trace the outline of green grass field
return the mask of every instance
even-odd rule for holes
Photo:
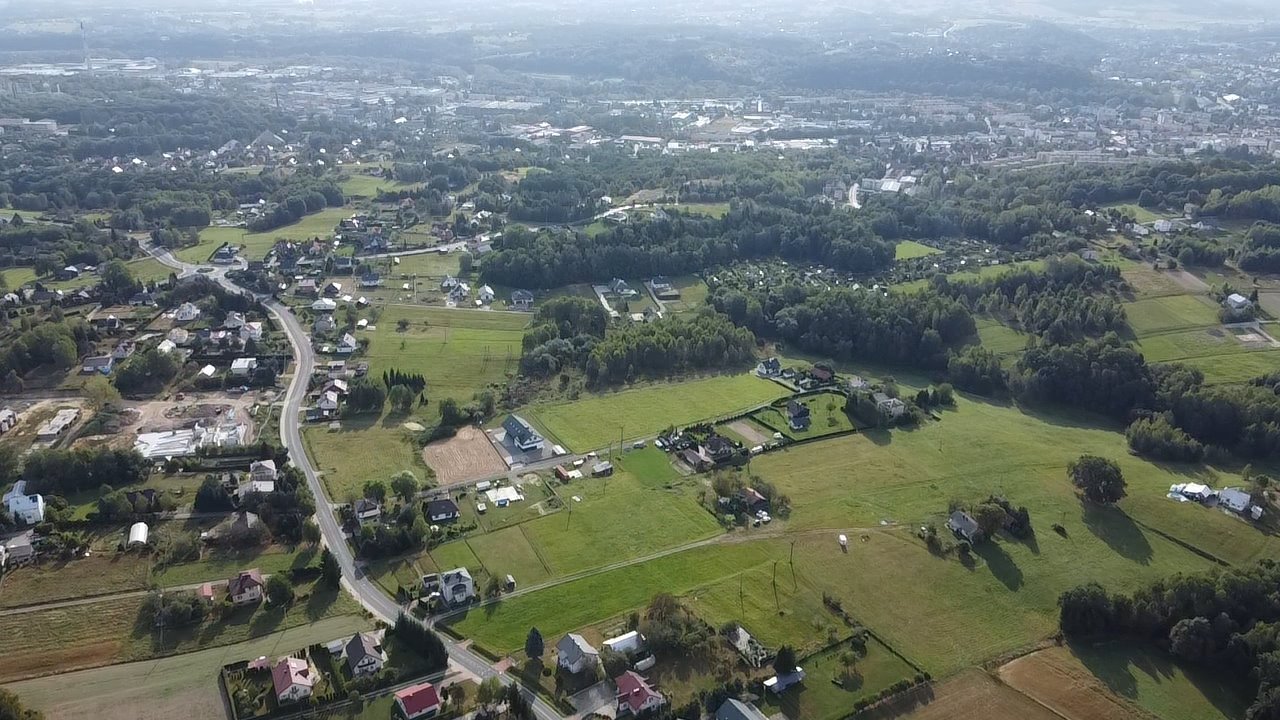
[[[1014,356],[1020,354],[1026,347],[1027,342],[1031,336],[1008,326],[996,320],[983,318],[976,321],[980,344],[985,348],[1001,356]]]
[[[1168,331],[1219,325],[1217,309],[1208,299],[1189,295],[1173,295],[1136,301],[1124,304],[1128,323],[1135,333],[1140,336]]]
[[[730,204],[726,202],[722,203],[685,203],[677,204],[671,203],[659,204],[658,207],[673,209],[677,209],[686,213],[705,215],[714,218],[721,218],[729,212],[730,208]]]
[[[127,261],[126,264],[134,279],[144,283],[167,280],[172,270],[153,258],[141,257]],[[15,266],[17,267],[0,268],[0,274],[4,277],[5,285],[9,288],[17,288],[41,279],[30,266]],[[97,274],[87,274],[74,280],[58,281],[46,276],[43,281],[48,287],[66,291],[96,284],[98,280]]]
[[[785,396],[787,391],[775,383],[746,374],[668,383],[659,383],[607,394],[592,395],[576,401],[535,405],[526,412],[526,418],[538,425],[555,441],[575,451],[581,452],[602,447],[622,437],[628,439],[650,436],[671,425],[682,425],[701,420],[719,417]]]
[[[948,278],[954,281],[967,281],[998,276],[1010,269],[1026,269],[1039,270],[1044,268],[1044,260],[1029,260],[998,265],[985,265],[975,270],[965,270],[949,274]],[[918,279],[892,286],[894,291],[912,293],[928,288],[928,279]]]
[[[753,414],[752,417],[768,428],[773,428],[766,433],[779,432],[795,440],[803,440],[853,430],[856,426],[852,418],[844,411],[845,396],[835,393],[822,393],[804,397],[798,401],[809,408],[811,421],[810,426],[803,430],[795,430],[790,427],[787,408],[785,404],[768,407]]]
[[[1140,223],[1149,223],[1164,218],[1179,217],[1176,215],[1167,213],[1157,212],[1140,206],[1135,203],[1116,203],[1102,206],[1105,209],[1115,209],[1126,215],[1130,216]]]
[[[1220,326],[1210,326],[1186,330],[1182,330],[1144,336],[1138,339],[1137,346],[1148,363],[1171,362],[1210,356],[1221,358],[1228,356],[1253,352],[1250,348],[1237,340],[1231,331]],[[1234,360],[1223,360],[1223,362],[1234,362]]]
[[[154,573],[154,580],[160,587],[174,587],[191,585],[204,582],[225,580],[246,569],[256,568],[269,575],[285,571],[291,568],[303,568],[318,562],[318,550],[310,548],[295,551],[273,545],[264,552],[260,551],[220,553],[198,561],[169,566]]]
[[[760,709],[768,715],[781,711],[789,718],[811,718],[815,720],[834,720],[847,717],[855,702],[861,698],[871,696],[898,681],[910,678],[916,673],[911,667],[878,642],[873,640],[868,643],[865,655],[860,655],[850,669],[839,660],[843,650],[832,650],[804,658],[802,664],[806,673],[806,679],[802,690],[784,693],[781,697],[769,695],[760,701]]]
[[[910,240],[898,242],[895,248],[895,260],[906,260],[929,256],[929,255],[941,253],[938,249]]]
[[[352,212],[350,208],[328,208],[304,217],[295,223],[262,233],[249,232],[244,228],[210,226],[201,230],[199,235],[200,241],[197,245],[180,249],[174,253],[177,258],[190,263],[206,263],[213,251],[224,242],[242,246],[245,257],[254,260],[262,259],[279,239],[301,241],[316,237],[326,240],[332,239],[334,229],[339,221],[350,216]]]
[[[464,403],[490,383],[505,382],[507,373],[516,371],[527,316],[522,314],[387,305],[372,335],[367,355],[362,358],[370,362],[370,376],[378,378],[390,368],[423,373],[428,381],[426,394],[432,403],[416,412],[426,415],[417,419],[429,425],[437,420],[439,400],[450,397]],[[402,424],[418,416],[394,417],[388,414],[381,417],[361,416],[343,418],[341,430],[333,431],[320,424],[303,429],[309,453],[324,474],[327,487],[338,501],[370,479],[387,479],[400,470],[410,470],[422,477],[426,469]],[[401,318],[410,324],[403,333],[396,328]]]
[[[342,177],[340,187],[344,195],[371,198],[377,197],[379,191],[392,191],[404,189],[414,189],[422,185],[418,183],[408,183],[357,173]]]

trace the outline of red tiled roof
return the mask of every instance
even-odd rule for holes
[[[614,680],[617,687],[617,697],[620,702],[626,702],[629,706],[633,715],[639,714],[652,697],[662,698],[661,694],[652,689],[643,677],[633,671],[628,671]]]
[[[272,669],[273,683],[276,694],[280,695],[294,685],[303,685],[311,688],[314,684],[307,661],[297,658],[289,657],[281,659]]]
[[[439,705],[440,703],[438,692],[432,683],[423,683],[395,692],[395,698],[402,705],[406,715],[412,717]]]
[[[232,595],[238,595],[243,593],[247,589],[251,587],[264,585],[264,581],[263,576],[260,570],[254,568],[240,573],[229,581],[228,586],[228,592]]]

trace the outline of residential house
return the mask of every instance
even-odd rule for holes
[[[811,412],[809,407],[802,403],[793,399],[788,401],[787,406],[788,425],[792,430],[799,431],[807,430],[811,424]]]
[[[946,527],[958,537],[972,544],[978,542],[982,537],[981,530],[977,522],[970,514],[963,510],[953,511],[947,520]]]
[[[592,466],[592,477],[605,477],[613,475],[614,467],[609,461],[602,461]]]
[[[260,570],[255,568],[241,572],[228,581],[228,595],[234,605],[241,606],[257,603],[261,601],[263,597],[265,586],[264,578]]]
[[[16,426],[18,416],[16,412],[9,408],[4,408],[0,410],[0,434],[7,432]]]
[[[616,695],[618,716],[630,715],[636,717],[652,711],[666,703],[665,697],[650,686],[644,678],[634,671],[628,670],[614,680],[617,690]]]
[[[715,464],[725,462],[731,459],[737,451],[737,446],[730,440],[722,436],[713,434],[708,437],[702,448],[703,453]]]
[[[754,513],[761,510],[768,510],[769,506],[769,501],[760,492],[753,488],[748,486],[741,489],[735,494],[735,499],[741,508],[749,512]]]
[[[768,717],[753,704],[731,698],[724,701],[717,710],[714,717],[715,720],[768,720]]]
[[[244,314],[234,311],[232,311],[227,313],[223,323],[223,327],[230,330],[237,330],[244,326],[245,322]]]
[[[337,303],[333,300],[329,298],[320,298],[313,302],[309,307],[314,311],[322,313],[331,313],[335,311],[337,307]]]
[[[346,664],[353,677],[362,677],[376,674],[381,671],[387,660],[387,656],[382,646],[381,640],[372,633],[360,632],[352,636],[345,644],[343,653]]]
[[[1253,304],[1247,297],[1237,293],[1232,293],[1225,298],[1224,304],[1230,310],[1237,313],[1244,312],[1252,308]]]
[[[440,283],[440,289],[443,291],[451,291],[459,285],[460,281],[456,278],[447,274]]]
[[[249,473],[250,480],[256,482],[274,482],[277,477],[277,468],[273,460],[268,459],[253,462],[250,466]]]
[[[536,433],[530,425],[520,417],[509,414],[503,423],[507,443],[514,446],[520,450],[526,452],[544,449],[544,439]]]
[[[92,374],[99,373],[103,375],[109,375],[113,370],[115,359],[113,355],[86,357],[82,363],[81,374]]]
[[[78,278],[80,274],[80,269],[73,265],[69,265],[55,272],[56,279],[62,281],[72,280]]]
[[[1180,496],[1189,500],[1201,503],[1205,503],[1214,498],[1219,494],[1208,486],[1200,483],[1183,483],[1170,486],[1170,493]]]
[[[432,683],[427,682],[405,688],[395,693],[395,705],[399,715],[405,720],[418,720],[418,718],[429,718],[434,716],[440,711],[441,703],[437,689]]]
[[[710,469],[714,462],[710,456],[702,447],[698,446],[684,449],[678,453],[681,460],[690,468],[697,472],[704,471]]]
[[[231,369],[231,375],[234,377],[246,377],[253,373],[257,368],[258,364],[256,358],[237,358],[232,362]]]
[[[33,561],[35,557],[34,540],[34,530],[26,530],[3,541],[2,545],[4,550],[5,562],[0,567],[7,566],[11,567]]]
[[[382,510],[381,506],[376,501],[366,498],[360,498],[352,505],[353,513],[360,524],[364,524],[376,521],[380,519]]]
[[[426,514],[429,521],[433,523],[442,522],[450,522],[460,518],[460,509],[453,500],[447,498],[429,501],[426,505]]]
[[[638,294],[635,290],[631,288],[623,279],[615,278],[608,283],[608,291],[612,294],[619,297],[626,298],[632,297]]]
[[[368,273],[361,276],[359,284],[363,288],[376,288],[381,286],[382,280],[380,276],[376,273]]]
[[[1252,495],[1247,491],[1237,488],[1225,488],[1218,493],[1218,504],[1231,510],[1236,513],[1243,514],[1250,510],[1253,504]]]
[[[810,377],[820,384],[828,384],[832,382],[835,376],[834,372],[830,367],[823,365],[815,365],[809,372]]]
[[[322,392],[334,392],[341,396],[349,395],[349,384],[345,379],[339,378],[330,379],[324,387]]]
[[[428,597],[432,595],[437,595],[446,603],[450,605],[464,604],[476,598],[476,590],[474,580],[468,570],[464,566],[442,573],[424,575],[422,579],[422,595]]]
[[[308,661],[304,659],[289,657],[280,660],[272,669],[273,685],[278,702],[282,704],[296,702],[311,697],[317,674],[312,669]]]
[[[260,321],[251,321],[244,324],[240,329],[240,336],[241,340],[248,341],[250,340],[257,341],[261,340],[263,335],[263,323]]]
[[[269,494],[275,491],[275,480],[256,480],[248,479],[239,485],[236,490],[237,499],[242,503],[251,495],[256,494]]]
[[[189,302],[185,302],[174,312],[174,321],[182,323],[193,322],[199,318],[201,314],[200,308]]]
[[[339,407],[339,396],[336,390],[327,390],[321,394],[316,406],[323,414],[330,414],[336,412]]]
[[[211,260],[216,264],[230,264],[234,262],[237,255],[237,249],[231,246],[227,245],[216,250]]]
[[[154,307],[157,303],[155,297],[151,292],[143,290],[135,294],[128,299],[128,305],[136,307]]]
[[[130,339],[120,340],[111,353],[112,357],[118,361],[126,359],[132,356],[136,350],[136,342]]]
[[[317,317],[313,324],[313,332],[316,334],[324,334],[335,331],[337,325],[332,315],[325,314]]]
[[[335,281],[331,281],[325,285],[323,289],[323,295],[330,297],[335,297],[341,294],[342,290],[342,283]]]
[[[167,339],[178,346],[184,346],[190,342],[190,334],[185,328],[172,328],[167,335]]]
[[[350,354],[356,351],[359,346],[356,338],[349,333],[344,333],[338,342],[336,352],[340,354]]]
[[[486,284],[481,286],[478,291],[477,297],[480,302],[484,304],[488,304],[492,303],[495,297],[495,294],[492,287]]]
[[[782,370],[780,360],[775,357],[764,359],[757,367],[756,372],[758,376],[767,378],[780,376]]]
[[[4,500],[10,515],[14,520],[29,525],[33,525],[43,522],[45,518],[46,504],[42,494],[26,494],[25,489],[26,481],[17,481],[11,491],[4,496]]]
[[[650,282],[650,286],[658,299],[663,300],[672,300],[679,299],[680,293],[678,289],[664,276],[655,276]]]
[[[786,673],[780,673],[764,681],[763,684],[766,690],[775,694],[781,694],[791,687],[802,682],[805,678],[805,673],[802,668],[796,667],[794,671]]]
[[[156,347],[156,350],[161,353],[167,355],[177,350],[177,345],[172,341],[166,338],[159,343]]]
[[[644,646],[644,638],[637,630],[633,630],[626,633],[604,641],[603,645],[613,651],[626,655],[640,652]]]
[[[892,398],[881,392],[875,392],[873,397],[877,410],[883,417],[890,419],[895,419],[900,417],[905,413],[906,409],[905,403],[901,400],[897,398]]]
[[[339,256],[334,259],[334,270],[336,273],[347,274],[353,273],[355,266],[354,258],[350,256]]]
[[[512,307],[518,310],[527,310],[531,309],[534,302],[534,296],[532,292],[518,289],[512,292],[510,298]]]
[[[447,295],[449,300],[455,303],[459,303],[464,301],[469,297],[471,289],[468,283],[459,281],[448,291]]]
[[[318,295],[319,289],[316,280],[312,278],[304,278],[295,286],[294,291],[295,295],[311,297]]]
[[[570,673],[576,674],[595,667],[599,661],[599,652],[579,634],[571,633],[561,638],[556,646],[558,666]]]

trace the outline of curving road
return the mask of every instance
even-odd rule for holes
[[[337,560],[342,570],[344,586],[373,616],[392,624],[404,608],[363,573],[352,553],[322,482],[308,456],[302,439],[300,417],[315,359],[308,334],[288,307],[272,298],[258,296],[263,305],[276,319],[288,336],[294,351],[296,366],[288,387],[280,425],[281,441],[290,451],[290,458],[303,472],[316,503],[316,519],[327,547]],[[453,663],[479,678],[499,677],[506,684],[515,683],[514,678],[493,668],[487,660],[443,634],[439,634]],[[154,248],[139,238],[142,249],[163,264],[179,271],[182,277],[199,273],[198,266],[178,260],[167,250]],[[243,294],[249,292],[226,277],[226,271],[240,267],[200,266],[204,274],[230,291]],[[563,720],[564,716],[538,696],[525,691],[538,720]]]

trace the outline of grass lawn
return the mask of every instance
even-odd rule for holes
[[[1043,260],[1030,260],[996,265],[984,265],[974,270],[965,270],[948,274],[948,278],[953,281],[969,281],[997,276],[1008,270],[1021,269],[1042,270],[1045,264]],[[895,291],[911,293],[928,288],[928,279],[918,279],[892,286]]]
[[[682,203],[678,204],[672,203],[659,204],[658,207],[676,210],[687,213],[705,215],[714,218],[722,218],[730,211],[730,205],[727,201],[722,203]]]
[[[1128,324],[1138,336],[1167,331],[1219,325],[1217,309],[1205,298],[1189,295],[1173,295],[1136,301],[1124,304]]]
[[[789,423],[787,405],[783,404],[768,407],[757,412],[752,417],[762,424],[774,430],[767,433],[778,432],[797,440],[810,439],[851,430],[857,427],[851,417],[844,411],[845,397],[836,393],[823,393],[804,397],[799,402],[810,409],[811,424],[806,430],[793,430]]]
[[[508,372],[515,372],[521,351],[521,341],[528,316],[520,314],[392,305],[386,307],[373,332],[367,354],[360,358],[370,363],[370,376],[379,379],[384,371],[392,368],[424,374],[428,383],[426,393],[432,404],[414,411],[427,415],[417,419],[424,424],[435,423],[439,401],[450,396],[463,404],[490,383],[505,383]],[[422,478],[425,468],[402,423],[416,419],[412,414],[406,417],[387,415],[381,417],[361,416],[344,418],[338,432],[321,425],[305,427],[304,436],[311,457],[320,466],[333,498],[342,500],[348,490],[354,490],[370,479],[386,480],[400,470],[412,470]],[[409,323],[406,332],[396,330],[401,319]]]
[[[144,283],[167,280],[172,270],[151,257],[141,257],[127,261],[126,264],[134,279]],[[8,288],[17,288],[41,279],[30,266],[17,266],[13,267],[0,268],[0,274],[4,279]],[[53,280],[51,276],[46,276],[43,281],[50,289],[68,290],[77,289],[98,283],[98,275],[90,273],[73,280],[61,281]],[[0,212],[0,217],[5,216]]]
[[[803,659],[802,665],[806,673],[806,680],[802,686],[778,696],[769,695],[758,705],[768,716],[780,711],[790,718],[802,718],[818,720],[837,720],[848,716],[855,702],[861,698],[871,696],[900,680],[911,679],[916,671],[874,639],[867,644],[865,655],[859,656],[852,667],[846,667],[840,658],[847,647],[827,651]]]
[[[1021,353],[1025,348],[1030,335],[1014,329],[994,319],[978,319],[976,322],[979,340],[983,347],[1001,356],[1014,356]]]
[[[938,249],[913,241],[907,240],[898,242],[895,248],[895,260],[907,260],[926,256],[942,252]]]
[[[1114,693],[1134,703],[1164,720],[1231,720],[1242,718],[1248,704],[1245,700],[1251,691],[1246,680],[1237,685],[1231,683],[1227,677],[1217,675],[1202,668],[1184,668],[1174,663],[1169,656],[1157,648],[1118,642],[1100,646],[1077,646],[1050,649],[1051,660],[1067,671],[1085,672],[1094,676]]]
[[[1185,359],[1212,356],[1221,358],[1220,362],[1233,362],[1227,356],[1252,352],[1250,348],[1239,341],[1229,329],[1217,325],[1206,327],[1148,335],[1138,338],[1137,349],[1141,352],[1148,363],[1181,361]]]
[[[207,263],[213,251],[224,242],[242,246],[244,255],[250,259],[262,259],[278,239],[301,241],[316,237],[326,240],[331,240],[336,223],[352,215],[350,208],[339,207],[325,209],[302,218],[298,222],[261,233],[249,232],[246,228],[212,226],[204,228],[199,233],[200,241],[197,245],[181,249],[174,253],[177,258],[190,263]]]
[[[176,587],[228,579],[245,569],[256,568],[269,575],[285,571],[289,569],[306,567],[318,561],[318,550],[314,548],[302,548],[295,550],[277,546],[272,546],[266,549],[247,552],[209,552],[206,557],[198,561],[165,567],[154,574],[155,582],[162,587]]]
[[[1280,349],[1250,351],[1246,353],[1236,353],[1223,356],[1210,355],[1178,360],[1179,363],[1198,368],[1202,371],[1208,384],[1221,384],[1242,383],[1276,370],[1280,365]]]
[[[145,589],[151,579],[150,562],[146,557],[135,553],[129,554],[105,552],[69,561],[58,561],[20,567],[4,575],[0,581],[0,608],[40,604],[70,599]]]
[[[90,717],[106,720],[161,720],[174,717],[201,718],[223,717],[225,712],[216,678],[222,666],[230,662],[264,656],[275,657],[286,652],[368,629],[371,623],[361,615],[348,614],[331,617],[243,642],[145,661],[116,665],[33,679],[10,684],[9,689],[17,692],[27,706],[42,711],[49,720]],[[385,720],[390,715],[385,714],[376,720]]]
[[[710,290],[701,279],[694,276],[680,276],[671,279],[672,284],[680,291],[680,300],[666,301],[667,308],[674,312],[689,310],[695,310],[705,305]]]
[[[45,674],[141,660],[239,642],[330,617],[358,613],[359,605],[344,593],[325,590],[313,594],[309,584],[296,587],[299,599],[286,611],[261,608],[237,610],[220,622],[207,621],[199,627],[171,630],[162,637],[149,626],[138,623],[138,614],[144,599],[140,597],[109,599],[89,604],[0,617],[0,635],[8,641],[7,657],[13,661],[0,668],[0,683]]]
[[[682,382],[658,383],[612,393],[588,396],[576,401],[536,405],[527,411],[525,417],[538,425],[555,441],[575,451],[581,452],[602,447],[619,438],[640,438],[652,435],[671,425],[681,425],[725,415],[785,396],[787,391],[775,383],[748,374],[713,377]]]
[[[1105,209],[1115,209],[1128,216],[1133,218],[1140,223],[1149,223],[1163,218],[1165,219],[1180,216],[1169,213],[1158,212],[1142,207],[1135,203],[1115,203],[1102,206]]]
[[[340,182],[340,188],[345,196],[358,196],[370,198],[375,198],[380,190],[391,191],[406,189],[414,189],[422,185],[418,183],[407,183],[359,173],[344,177]]]

